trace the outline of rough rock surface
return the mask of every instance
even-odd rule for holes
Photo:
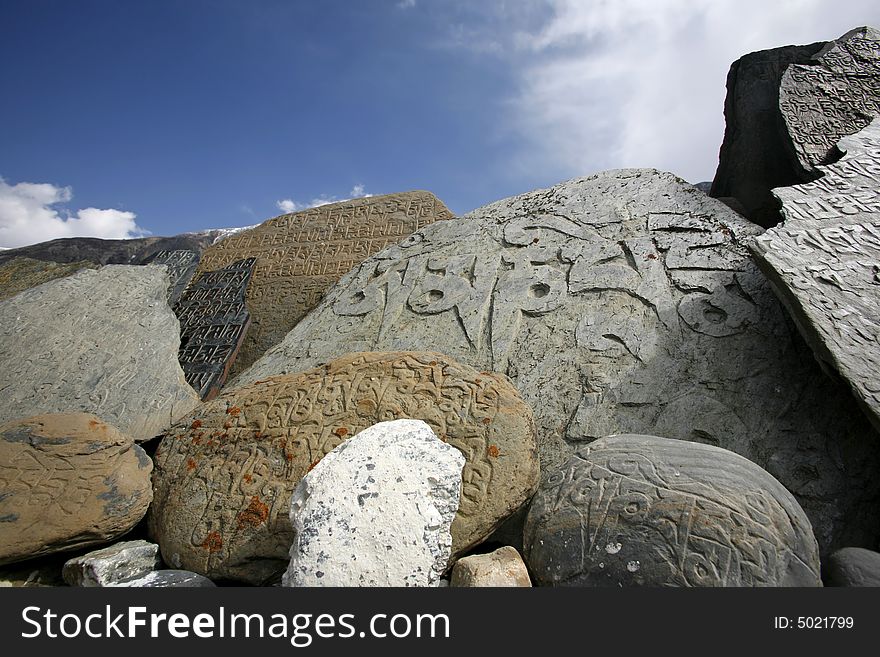
[[[0,496],[0,565],[64,550],[109,542],[131,529],[145,514],[152,498],[150,475],[152,468],[151,460],[131,439],[92,415],[77,413],[44,415],[6,423],[0,426],[0,481],[4,482]]]
[[[310,468],[345,439],[380,421],[401,418],[422,419],[443,439],[466,455],[460,508],[452,527],[454,553],[458,554],[484,539],[494,528],[530,498],[540,478],[532,412],[505,377],[464,366],[439,353],[354,353],[304,373],[274,378],[229,392],[199,407],[166,435],[156,452],[155,501],[150,513],[150,533],[160,545],[165,562],[212,576],[261,583],[284,570],[293,536],[288,516],[292,491]]]
[[[847,154],[837,163],[821,168],[825,175],[812,183],[773,190],[781,202],[785,222],[756,238],[752,245],[759,264],[788,308],[819,361],[832,371],[838,372],[850,385],[876,427],[880,428],[880,272],[880,121],[878,117],[864,131],[840,141],[839,148]]]
[[[217,586],[211,580],[199,574],[182,570],[156,570],[141,577],[112,584],[111,586],[118,587],[153,588],[182,588],[213,587]]]
[[[735,197],[744,206],[746,216],[766,227],[779,222],[777,205],[770,193],[771,188],[811,181],[819,175],[814,167],[834,158],[834,145],[842,137],[857,132],[870,122],[872,114],[880,113],[880,33],[872,28],[858,28],[831,42],[779,48],[746,55],[732,65],[728,78],[725,106],[726,129],[711,195],[717,197]]]
[[[367,428],[332,450],[300,482],[291,499],[290,519],[296,533],[290,552],[290,563],[283,579],[284,586],[437,586],[451,556],[452,540],[450,528],[458,507],[465,459],[460,452],[439,439],[427,424],[419,420],[402,419],[382,422]]]
[[[153,237],[114,240],[82,237],[57,239],[33,245],[0,251],[0,265],[16,257],[26,257],[38,260],[62,263],[70,263],[84,260],[99,265],[114,264],[137,265],[146,264],[160,251],[189,250],[200,253],[209,245],[226,234],[225,230],[213,230],[200,233],[187,233],[169,237]]]
[[[615,433],[654,433],[721,446],[759,463],[794,493],[812,522],[824,554],[844,545],[874,545],[879,537],[880,443],[845,388],[824,376],[766,280],[751,259],[744,241],[762,231],[719,202],[671,175],[646,169],[605,172],[494,203],[461,218],[429,225],[401,243],[374,256],[341,280],[314,311],[232,386],[314,366],[352,350],[418,349],[428,345],[474,367],[506,373],[535,412],[543,471],[564,463],[577,444]]]
[[[510,546],[504,546],[488,554],[473,555],[461,559],[456,562],[452,570],[450,586],[455,587],[531,587],[531,581],[526,566],[517,550]]]
[[[17,257],[0,265],[0,301],[10,298],[23,291],[53,280],[71,275],[82,269],[93,269],[97,266],[87,261],[63,264],[51,262],[46,262],[23,257]]]
[[[861,548],[842,548],[831,555],[823,565],[825,585],[836,587],[880,587],[880,553]]]
[[[650,436],[622,435],[601,439],[581,449],[542,484],[530,507],[524,533],[525,557],[535,581],[544,585],[611,586],[821,586],[818,547],[807,518],[789,492],[779,482],[755,464],[731,452],[711,446]]]
[[[64,581],[70,586],[91,587],[105,587],[122,581],[141,577],[161,567],[161,560],[158,555],[158,545],[142,540],[135,540],[118,543],[69,560],[64,564],[62,573]]]
[[[187,288],[173,308],[181,323],[181,342],[179,359],[187,380],[203,400],[209,400],[216,396],[224,384],[241,348],[250,325],[250,316],[246,308],[245,297],[256,259],[246,258],[218,270],[204,273]]]
[[[247,305],[252,324],[232,371],[233,376],[242,371],[283,338],[320,300],[326,291],[343,275],[374,253],[403,239],[413,232],[429,224],[452,216],[443,203],[429,192],[415,191],[397,194],[357,199],[323,206],[271,219],[250,230],[240,232],[228,237],[205,251],[199,265],[199,273],[218,269],[244,258],[257,257],[257,263],[247,295]]]
[[[88,270],[30,289],[0,304],[0,416],[11,419],[53,412],[90,412],[137,440],[146,440],[160,434],[178,417],[190,411],[200,401],[185,379],[178,362],[179,322],[165,301],[168,277],[160,268],[111,265],[96,271]]]

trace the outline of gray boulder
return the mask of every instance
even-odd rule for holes
[[[285,339],[230,385],[234,388],[281,373],[303,371],[353,350],[414,350],[429,346],[475,368],[505,373],[534,410],[542,472],[562,465],[579,444],[617,433],[652,433],[724,447],[760,464],[794,493],[810,518],[824,553],[846,544],[872,544],[880,535],[880,518],[874,510],[880,490],[880,442],[845,390],[823,374],[747,250],[745,242],[763,231],[722,204],[671,174],[648,170],[619,170],[578,179],[490,204],[465,216],[424,227],[398,245],[382,251],[345,276]]]
[[[122,581],[141,577],[161,567],[161,560],[158,554],[158,545],[142,540],[123,542],[71,559],[64,564],[62,574],[64,580],[69,586],[92,587],[106,587]]]
[[[325,456],[299,484],[292,496],[290,518],[295,530],[295,539],[290,551],[290,563],[283,579],[284,586],[437,586],[450,558],[452,547],[451,525],[459,504],[464,456],[456,449],[440,440],[425,422],[405,419],[378,423],[360,432]]]
[[[109,586],[119,587],[142,588],[200,588],[217,586],[209,579],[199,574],[182,570],[156,570],[141,577],[116,583]]]
[[[880,587],[880,553],[862,548],[843,548],[833,553],[824,564],[824,578],[826,586],[835,587]]]
[[[620,435],[602,439],[580,449],[563,467],[550,474],[532,501],[524,531],[525,557],[534,578],[542,585],[589,586],[821,586],[818,547],[808,520],[790,493],[775,479],[753,463],[733,453],[716,447],[650,436]]]
[[[0,413],[6,420],[46,413],[73,412],[92,413],[136,440],[147,440],[157,435],[198,403],[198,397],[186,381],[178,360],[179,322],[165,301],[169,278],[161,268],[112,265],[96,270],[87,270],[32,288],[0,304]]]
[[[837,373],[847,381],[876,428],[880,428],[880,266],[880,121],[879,117],[858,134],[841,140],[838,148],[847,154],[837,163],[821,168],[825,175],[812,183],[773,190],[782,205],[785,223],[756,237],[752,247],[760,266],[791,313],[817,358],[829,371]]]
[[[836,157],[834,146],[841,137],[860,131],[880,109],[880,35],[874,28],[862,27],[851,31],[834,41],[801,46],[789,46],[748,54],[733,64],[728,75],[725,108],[726,129],[711,193],[715,197],[734,197],[742,204],[744,214],[761,225],[772,226],[779,222],[778,206],[770,192],[773,188],[811,181],[820,175],[815,167]]]

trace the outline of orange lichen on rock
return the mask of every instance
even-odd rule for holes
[[[487,450],[489,456],[495,458],[496,458],[500,455],[500,451],[498,447],[494,444],[489,446]]]
[[[248,484],[252,483],[254,477],[250,474],[246,474],[244,475],[243,476],[243,481]]]
[[[210,531],[207,535],[204,541],[202,542],[201,547],[207,550],[212,554],[221,550],[223,545],[222,537],[218,531]]]
[[[237,526],[239,530],[246,526],[257,527],[267,521],[269,514],[269,507],[256,496],[253,496],[250,501],[249,506],[243,511],[238,514],[237,519]]]
[[[226,413],[232,416],[233,417],[237,417],[241,413],[241,409],[239,407],[235,406],[230,406],[232,407],[227,408]]]
[[[189,458],[186,463],[187,472],[188,471],[192,471],[197,468],[197,464],[195,460],[191,458]]]
[[[321,458],[318,458],[309,465],[306,471],[306,473],[311,472],[317,465],[320,462]]]
[[[487,425],[491,423],[491,419],[487,417],[482,419],[482,423],[485,425]]]
[[[339,437],[343,437],[347,435],[349,432],[348,428],[343,427],[339,427],[333,431],[334,434]]]
[[[202,421],[197,419],[193,421],[191,425],[191,429],[196,429],[200,428],[202,425]]]

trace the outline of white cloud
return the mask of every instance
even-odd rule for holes
[[[400,9],[405,9],[414,8],[416,5],[416,0],[400,0],[396,6]]]
[[[341,202],[357,198],[363,198],[372,197],[374,194],[366,193],[364,184],[357,183],[351,189],[347,197],[342,198],[335,196],[322,195],[314,198],[307,203],[301,203],[289,198],[282,199],[276,202],[276,207],[284,213],[292,213],[333,203]]]
[[[60,238],[77,237],[96,237],[108,239],[116,239],[138,237],[149,233],[136,225],[136,213],[111,209],[86,208],[79,210],[74,214],[65,209],[55,207],[72,201],[73,195],[71,187],[58,187],[52,184],[21,182],[11,186],[0,176],[0,247],[13,248]]]
[[[508,63],[518,87],[504,105],[503,125],[522,145],[515,162],[519,173],[541,171],[544,177],[556,179],[621,167],[652,167],[670,170],[694,182],[713,178],[724,129],[723,105],[727,72],[734,61],[748,52],[781,46],[831,40],[860,25],[880,24],[880,5],[874,0],[849,0],[830,3],[825,0],[702,0],[536,0],[526,3],[492,5],[495,13],[476,15],[467,29],[474,52],[487,53],[484,43],[501,43],[491,51]],[[449,26],[452,39],[462,32],[461,24]]]

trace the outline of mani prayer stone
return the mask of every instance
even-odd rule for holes
[[[221,268],[241,259],[255,257],[257,261],[247,296],[247,307],[252,319],[252,324],[232,372],[234,376],[252,364],[269,348],[278,343],[320,300],[326,291],[343,275],[374,253],[403,239],[413,232],[433,222],[453,217],[445,205],[430,192],[416,191],[397,194],[356,199],[322,206],[273,218],[252,229],[231,235],[205,250],[199,265],[199,273]]]
[[[834,41],[803,46],[790,46],[749,54],[733,64],[728,79],[725,105],[726,129],[711,195],[717,197],[735,197],[745,208],[745,215],[766,227],[778,223],[777,207],[770,193],[772,188],[811,181],[820,175],[817,166],[832,161],[836,157],[835,145],[841,138],[862,130],[880,110],[880,32],[869,26],[851,31]]]
[[[298,483],[324,456],[349,437],[378,422],[396,419],[417,419],[426,422],[441,439],[458,449],[466,457],[459,510],[452,525],[453,553],[458,555],[482,540],[529,499],[538,485],[539,473],[532,413],[506,377],[476,370],[435,352],[350,354],[315,369],[269,379],[224,393],[202,405],[168,432],[156,452],[155,501],[149,516],[150,530],[167,563],[213,577],[263,583],[284,571],[294,536],[288,516],[291,496]]]
[[[775,189],[774,193],[781,202],[785,223],[760,235],[752,244],[761,267],[788,308],[819,361],[830,370],[838,372],[849,384],[876,427],[880,429],[880,119],[876,119],[860,133],[841,140],[838,148],[847,154],[839,161],[822,169],[825,175],[814,182],[792,187]]]
[[[0,301],[10,298],[23,291],[37,286],[47,282],[71,275],[82,269],[96,269],[96,265],[86,261],[71,263],[62,263],[46,262],[24,257],[17,257],[0,265]]]
[[[150,260],[148,264],[165,266],[170,280],[167,298],[168,305],[173,307],[184,291],[195,273],[199,259],[199,253],[191,250],[176,250],[172,251],[164,250],[155,254]]]
[[[821,586],[818,547],[808,520],[790,493],[773,477],[753,463],[729,451],[707,445],[650,436],[620,435],[601,439],[579,449],[571,459],[543,482],[531,505],[524,530],[525,559],[538,584],[560,586]]]
[[[762,229],[673,175],[650,170],[618,170],[575,180],[487,205],[463,217],[433,224],[365,261],[330,290],[318,307],[232,385],[242,385],[276,375],[304,370],[352,351],[435,349],[477,369],[506,373],[536,414],[542,471],[564,464],[578,444],[616,433],[653,433],[720,446],[757,462],[792,490],[810,518],[824,552],[848,544],[874,544],[880,537],[880,519],[874,504],[880,493],[880,443],[845,388],[824,376],[744,244]]]
[[[0,416],[10,419],[50,412],[91,412],[138,441],[148,440],[162,433],[175,419],[189,412],[200,401],[186,381],[177,359],[179,343],[179,322],[165,300],[169,277],[159,268],[108,264],[97,271],[89,269],[26,291],[0,304]]]
[[[450,527],[459,505],[465,456],[450,445],[441,441],[427,424],[420,420],[401,419],[378,423],[360,432],[331,451],[300,482],[292,495],[290,517],[295,536],[283,585],[291,587],[326,586],[438,586],[451,554],[452,542]]]
[[[131,439],[91,414],[68,413],[42,415],[6,423],[0,426],[0,565],[66,550],[109,542],[133,528],[144,516],[152,498],[150,457]]]
[[[181,342],[179,359],[188,383],[196,390],[202,400],[209,400],[217,395],[225,382],[250,326],[250,316],[246,308],[245,295],[257,259],[247,258],[218,270],[204,273],[188,287],[174,307],[181,324]]]

